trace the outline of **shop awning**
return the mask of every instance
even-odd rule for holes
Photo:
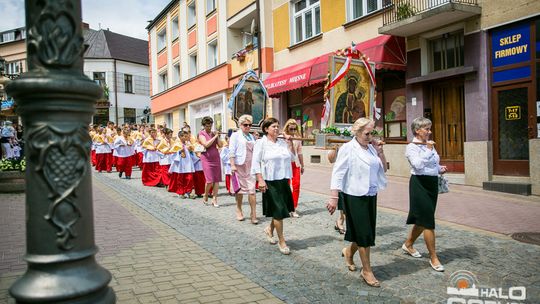
[[[324,55],[323,55],[295,65],[290,66],[286,68],[275,71],[264,81],[266,87],[269,95],[272,96],[283,92],[292,90],[322,82],[326,80],[328,69],[328,59],[333,53],[329,53]]]
[[[382,35],[358,44],[354,48],[360,51],[368,57],[368,61],[376,63],[375,64],[376,69],[385,69],[406,71],[406,58],[405,39],[402,37],[387,35]]]
[[[290,66],[273,72],[264,82],[269,95],[273,96],[277,94],[322,82],[327,80],[327,74],[329,69],[328,60],[334,53],[332,52],[295,65]],[[382,35],[356,45],[355,48],[359,50],[367,56],[370,62],[374,62],[377,69],[406,70],[406,55],[405,42],[404,38],[387,35]]]

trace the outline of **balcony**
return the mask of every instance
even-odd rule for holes
[[[481,14],[481,8],[478,4],[478,0],[393,0],[391,4],[386,7],[383,16],[383,26],[379,28],[379,34],[385,34],[406,37],[411,36],[473,17]]]

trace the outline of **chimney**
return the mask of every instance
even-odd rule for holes
[[[88,29],[89,29],[89,24],[84,22],[82,22],[82,26],[83,30]]]

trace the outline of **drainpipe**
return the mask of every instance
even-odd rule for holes
[[[261,34],[261,15],[260,4],[260,0],[256,0],[257,23],[257,31],[258,51],[258,70],[259,78],[261,77],[262,73],[262,42],[260,32]]]
[[[117,78],[117,64],[116,59],[113,59],[114,69],[113,75],[114,79],[114,83],[115,101],[115,122],[118,127],[118,121],[119,118],[118,113],[118,105]]]

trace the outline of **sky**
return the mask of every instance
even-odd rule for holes
[[[82,11],[83,21],[89,24],[91,29],[106,29],[121,34],[141,39],[148,40],[148,33],[146,29],[148,22],[157,16],[166,6],[171,0],[82,0]],[[25,26],[24,0],[0,0],[0,12],[2,12],[2,17],[0,20],[0,32],[3,31]]]

